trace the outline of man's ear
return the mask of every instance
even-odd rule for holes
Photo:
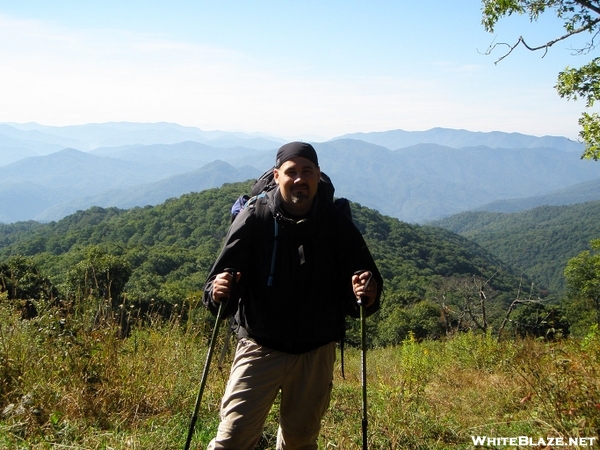
[[[277,183],[275,184],[279,184],[279,170],[276,168],[274,168],[273,171],[274,181]]]

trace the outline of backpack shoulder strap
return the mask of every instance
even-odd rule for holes
[[[255,216],[259,218],[263,221],[272,220],[274,229],[274,240],[268,282],[267,286],[272,287],[273,283],[279,235],[279,225],[278,221],[271,213],[268,203],[267,192],[261,192],[261,193],[252,197],[245,203],[244,207],[253,207],[255,210]]]

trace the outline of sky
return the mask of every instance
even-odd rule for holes
[[[348,133],[395,130],[420,131],[438,127],[483,131],[517,132],[539,136],[556,135],[577,139],[579,118],[585,103],[561,99],[554,88],[558,73],[568,66],[578,67],[588,62],[591,56],[573,56],[574,40],[557,43],[545,56],[519,48],[496,65],[507,47],[499,45],[491,55],[484,54],[492,43],[514,43],[521,35],[534,46],[563,34],[562,24],[548,13],[534,24],[524,17],[503,18],[492,35],[481,26],[481,0],[382,1],[328,0],[205,1],[201,0],[101,0],[0,0],[0,122],[59,126],[109,122],[170,122],[203,129],[265,134],[292,139],[328,139]]]

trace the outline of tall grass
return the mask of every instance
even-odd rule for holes
[[[21,449],[182,449],[199,384],[213,320],[203,309],[196,308],[184,324],[177,319],[134,328],[130,336],[122,340],[116,327],[105,325],[94,328],[90,319],[64,316],[51,308],[32,320],[23,320],[6,300],[0,302],[0,448]],[[419,342],[410,338],[400,346],[370,350],[367,357],[368,379],[369,439],[370,449],[420,449],[473,448],[472,436],[511,437],[596,437],[600,435],[600,332],[594,328],[585,339],[548,342],[533,340],[508,340],[499,342],[490,336],[465,333],[444,341]],[[345,349],[345,380],[341,376],[341,367],[336,368],[332,401],[323,423],[318,447],[325,449],[361,449],[361,403],[360,350]],[[204,395],[193,443],[203,449],[217,430],[219,401],[225,386],[231,354],[226,359],[223,370],[218,368],[220,341]],[[274,449],[278,404],[274,406],[258,448]]]

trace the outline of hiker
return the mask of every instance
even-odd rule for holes
[[[383,281],[362,236],[349,217],[338,209],[323,193],[318,157],[309,143],[291,142],[278,149],[273,175],[276,186],[240,212],[231,225],[221,252],[208,277],[202,301],[215,315],[220,302],[228,301],[237,325],[238,342],[227,386],[221,403],[219,428],[207,449],[254,449],[262,433],[264,423],[277,395],[281,391],[277,449],[316,449],[322,416],[329,406],[337,342],[343,338],[346,314],[359,318],[360,308],[357,299],[361,298],[367,315],[378,310]]]

